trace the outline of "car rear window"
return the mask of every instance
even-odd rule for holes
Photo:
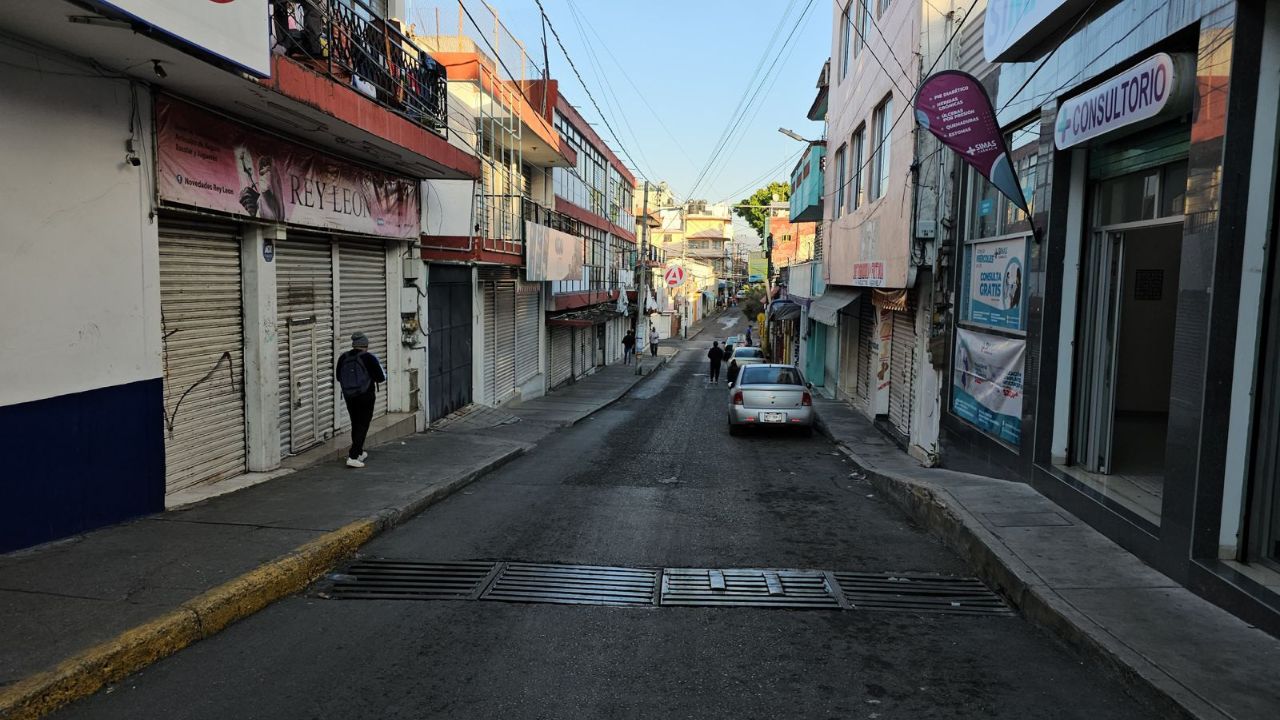
[[[798,385],[802,384],[799,374],[794,368],[763,367],[749,366],[743,369],[740,384],[769,384]]]
[[[734,351],[734,357],[743,358],[763,358],[764,356],[763,351],[759,348],[739,348]]]

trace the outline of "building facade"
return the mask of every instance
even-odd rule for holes
[[[391,18],[364,4],[327,2],[269,5],[265,0],[169,12],[148,3],[32,3],[6,12],[0,52],[11,69],[0,84],[11,157],[0,201],[0,268],[7,301],[28,319],[0,344],[0,428],[40,462],[0,489],[0,551],[22,547],[157,511],[219,481],[277,469],[288,457],[334,440],[349,423],[332,379],[334,356],[349,347],[351,332],[364,332],[387,370],[388,382],[379,394],[379,423],[411,432],[424,424],[420,378],[427,360],[417,333],[422,317],[416,274],[403,264],[418,236],[421,177],[476,177],[478,162],[441,137],[447,111],[442,68],[429,54],[413,46]],[[208,16],[198,30],[183,22],[190,13]],[[349,38],[344,44],[325,45],[320,36]],[[88,16],[93,22],[67,23],[67,15]]]

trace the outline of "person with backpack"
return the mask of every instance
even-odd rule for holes
[[[335,375],[341,387],[351,423],[352,442],[345,465],[351,468],[363,468],[368,455],[364,450],[364,444],[374,411],[377,385],[386,381],[386,377],[378,358],[368,351],[369,343],[368,337],[361,331],[352,334],[352,349],[340,355],[336,363]]]

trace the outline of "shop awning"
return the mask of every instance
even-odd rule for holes
[[[546,323],[550,326],[589,327],[604,323],[623,315],[611,309],[597,309],[573,312],[558,316],[548,317]]]
[[[786,300],[775,300],[770,307],[770,319],[774,321],[787,321],[798,320],[801,314],[801,307],[796,303]]]
[[[837,325],[837,316],[840,310],[858,298],[861,290],[832,287],[828,287],[824,294],[811,303],[809,309],[809,318],[826,325],[834,327]]]

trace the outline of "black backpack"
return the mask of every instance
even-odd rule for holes
[[[338,375],[344,398],[351,398],[360,396],[368,392],[373,385],[373,381],[363,360],[364,352],[344,354],[340,362]]]

